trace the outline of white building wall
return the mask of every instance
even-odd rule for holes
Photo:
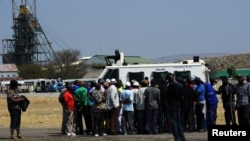
[[[19,77],[18,73],[16,72],[0,72],[0,78],[14,78]]]

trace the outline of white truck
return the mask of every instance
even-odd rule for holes
[[[204,60],[200,60],[198,56],[195,56],[193,60],[187,60],[176,63],[167,63],[145,64],[135,64],[131,65],[127,64],[124,65],[123,61],[119,59],[118,63],[107,66],[104,69],[100,75],[99,78],[103,78],[104,80],[109,79],[115,78],[117,80],[119,79],[124,83],[128,81],[130,82],[133,80],[140,82],[146,77],[150,78],[149,79],[149,80],[154,79],[159,80],[160,78],[165,79],[167,74],[169,73],[173,73],[175,75],[175,79],[179,77],[187,79],[191,79],[195,77],[199,77],[203,82],[209,82],[209,70]]]

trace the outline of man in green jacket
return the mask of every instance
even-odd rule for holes
[[[84,85],[84,81],[80,81],[79,83],[79,87],[74,93],[74,97],[76,104],[77,117],[76,126],[76,133],[79,134],[84,134],[83,128],[82,115],[84,118],[87,130],[86,133],[90,133],[92,128],[91,123],[92,125],[91,121],[90,114],[87,109],[88,101],[87,94],[87,90],[85,86]]]

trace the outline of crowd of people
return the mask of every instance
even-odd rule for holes
[[[213,86],[216,81],[212,79],[208,82],[203,82],[200,78],[188,79],[177,78],[172,74],[168,74],[166,79],[155,80],[153,79],[149,81],[147,78],[140,81],[133,80],[130,82],[123,82],[114,78],[105,80],[101,78],[97,82],[85,83],[82,81],[75,80],[73,84],[67,83],[65,91],[62,91],[64,100],[62,103],[63,111],[63,119],[61,133],[71,136],[84,134],[96,136],[101,136],[122,134],[123,135],[146,134],[157,134],[167,132],[172,133],[175,139],[183,141],[185,140],[184,132],[205,132],[209,126],[216,125],[218,99],[217,94],[221,95],[223,106],[225,113],[225,125],[237,125],[235,111],[237,110],[238,125],[249,125],[250,84],[241,74],[237,76],[238,82],[235,86],[229,82],[227,77],[222,77],[222,84],[216,91]],[[250,81],[250,76],[246,78]],[[87,129],[84,130],[83,124]]]
[[[168,74],[165,79],[157,80],[153,79],[149,81],[147,77],[140,81],[133,80],[130,82],[123,82],[114,78],[105,80],[101,78],[97,82],[85,83],[82,81],[75,80],[73,84],[67,82],[65,89],[62,90],[59,96],[59,100],[62,105],[63,115],[61,133],[69,136],[73,136],[85,134],[94,136],[119,135],[150,134],[155,135],[161,133],[168,132],[173,134],[175,140],[185,141],[184,132],[205,132],[209,126],[216,125],[218,99],[216,95],[220,94],[224,111],[225,125],[250,125],[250,76],[245,77],[242,75],[237,75],[237,84],[231,84],[226,76],[221,78],[222,84],[218,89],[214,89],[215,80],[211,79],[210,82],[203,82],[200,78],[188,79],[177,78],[172,74]],[[12,139],[23,138],[20,128],[22,108],[20,103],[26,100],[18,92],[18,84],[16,80],[11,80],[9,90],[7,96],[8,109],[10,114],[10,130]],[[15,137],[15,130],[17,134]]]
[[[189,79],[175,78],[173,74],[168,74],[166,79],[157,80],[153,79],[149,81],[147,77],[139,82],[135,80],[123,83],[121,80],[117,80],[113,78],[105,80],[101,78],[97,82],[85,83],[82,81],[75,80],[73,84],[67,82],[65,88],[61,92],[59,99],[62,105],[63,115],[61,133],[70,136],[74,136],[83,134],[92,135],[96,137],[101,136],[123,134],[121,135],[147,134],[151,134],[155,135],[160,133],[167,132],[172,133],[176,140],[185,141],[184,132],[195,132],[193,131],[204,132],[210,126],[216,125],[218,99],[217,94],[221,95],[222,102],[224,110],[225,125],[250,125],[250,76],[245,77],[242,75],[237,75],[238,82],[235,85],[231,84],[226,76],[222,77],[222,85],[215,91],[214,86],[215,80],[211,79],[210,82],[204,82],[199,78]],[[12,139],[23,138],[20,128],[22,107],[19,103],[26,100],[18,92],[18,84],[16,80],[11,80],[9,90],[7,96],[8,109],[10,114],[10,130]],[[15,130],[17,134],[15,137]]]

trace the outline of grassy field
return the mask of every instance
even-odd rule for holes
[[[22,118],[21,125],[22,127],[33,128],[60,128],[61,124],[62,114],[61,106],[59,102],[58,101],[57,97],[39,97],[33,96],[27,98],[30,100],[30,104],[26,112],[22,112]],[[10,120],[9,113],[7,108],[6,95],[1,95],[0,98],[0,107],[3,107],[0,111],[0,127],[9,127]]]
[[[27,111],[22,113],[22,118],[21,127],[24,128],[60,128],[61,126],[62,113],[61,106],[56,96],[52,97],[50,96],[46,97],[34,96],[27,96],[30,101],[30,104],[27,110]],[[4,128],[8,128],[9,127],[10,119],[9,114],[6,103],[6,95],[4,94],[0,94],[0,107],[3,107],[0,111],[0,127]],[[217,120],[217,124],[223,124],[225,123],[224,118],[224,109],[223,111],[221,100],[218,105],[217,114],[218,115]],[[36,95],[40,95],[38,94],[33,94]]]

